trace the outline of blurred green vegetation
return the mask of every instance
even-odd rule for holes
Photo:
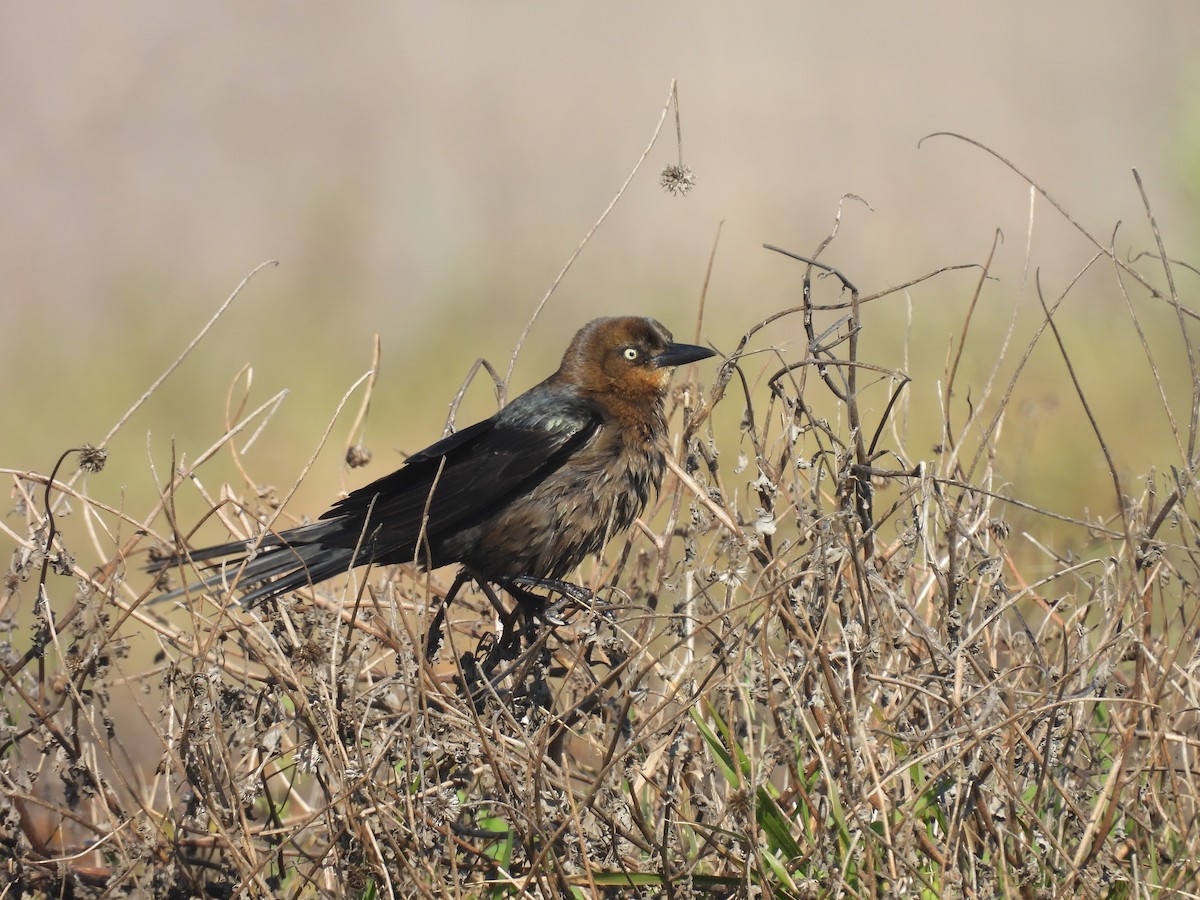
[[[227,403],[251,410],[285,389],[289,394],[243,458],[247,473],[276,498],[286,495],[308,462],[345,392],[371,366],[374,331],[381,336],[380,370],[362,437],[374,460],[364,469],[350,472],[342,460],[364,388],[349,399],[318,460],[286,507],[293,517],[318,516],[338,493],[383,475],[442,434],[451,403],[476,359],[484,356],[501,376],[532,305],[477,274],[450,281],[414,315],[405,303],[380,322],[367,322],[343,253],[309,258],[299,277],[310,293],[300,297],[269,267],[252,280],[209,334],[114,437],[107,470],[89,480],[91,494],[139,518],[156,503],[159,488],[151,474],[151,458],[160,482],[168,478],[171,460],[194,460],[224,433]],[[162,275],[132,279],[104,304],[105,316],[92,322],[47,322],[27,308],[5,346],[7,368],[22,379],[2,400],[7,428],[0,466],[46,472],[64,448],[98,442],[194,337],[223,300],[173,285]],[[1110,269],[1096,267],[1074,285],[1055,318],[1086,396],[1115,460],[1125,494],[1140,495],[1152,468],[1162,474],[1181,459],[1154,378]],[[1117,510],[1111,476],[1052,336],[1045,331],[1015,385],[995,447],[995,491],[1070,517],[1107,518]],[[943,445],[942,400],[948,368],[957,351],[980,270],[968,269],[944,274],[864,306],[859,359],[912,377],[880,442],[881,449],[899,450],[907,465],[934,457]],[[1042,317],[1033,280],[1006,274],[983,285],[963,347],[949,412],[956,433],[973,407],[984,410],[966,436],[962,460],[968,465]],[[654,284],[622,306],[583,310],[571,305],[574,283],[563,288],[533,329],[513,373],[512,396],[551,372],[574,328],[593,315],[623,311],[653,314],[689,340],[695,332],[698,274],[694,284]],[[715,288],[707,298],[703,337],[725,353],[767,313],[757,312],[768,302],[796,302],[803,266],[775,269],[779,282],[753,286],[736,296]],[[1191,383],[1177,314],[1163,301],[1137,299],[1134,304],[1180,428],[1186,429]],[[804,355],[803,323],[795,314],[766,327],[748,346],[753,352],[741,365],[760,395],[766,376]],[[497,400],[490,376],[480,369],[463,399],[455,420],[460,427],[494,412]],[[226,447],[199,474],[205,489],[214,494],[228,482],[236,495],[253,499]],[[868,430],[876,429],[894,384],[866,371],[859,378]],[[1038,537],[1067,553],[1089,540],[1086,531],[1050,522],[1037,524]],[[207,506],[185,489],[177,498],[180,527],[191,529]],[[729,456],[739,451],[738,423],[716,416],[717,448]],[[835,416],[839,407],[811,370],[806,402]],[[1033,526],[1036,514],[1010,507],[1005,513],[1016,531]],[[832,283],[817,283],[818,303],[842,300]],[[818,334],[845,316],[842,311],[818,313]],[[198,540],[223,540],[221,528],[211,522]],[[701,384],[712,384],[716,367],[699,367]],[[1045,281],[1048,303],[1067,284]],[[1144,259],[1140,266],[1156,284],[1155,263]],[[998,359],[1011,322],[1013,333],[1003,360]],[[238,448],[258,429],[256,425],[240,435]]]

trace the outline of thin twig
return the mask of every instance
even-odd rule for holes
[[[569,257],[528,320],[516,343],[499,390],[499,400],[502,407],[507,401],[507,392],[518,357],[533,326],[561,282],[575,261],[619,201],[649,155],[657,141],[676,96],[676,82],[672,80],[668,96],[658,123],[649,142],[626,179],[604,210]]]

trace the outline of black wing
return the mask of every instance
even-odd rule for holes
[[[418,560],[436,567],[458,560],[438,556],[440,539],[478,522],[538,485],[596,433],[603,421],[598,410],[584,400],[545,384],[521,396],[495,416],[457,432],[409,457],[401,468],[357,490],[335,504],[314,523],[260,539],[253,558],[246,555],[256,542],[234,542],[201,549],[156,563],[151,569],[160,569],[186,558],[196,561],[222,559],[220,572],[194,585],[167,593],[154,601],[167,600],[194,589],[217,587],[227,582],[251,589],[241,600],[247,605],[303,586],[317,583],[368,562],[392,563]],[[428,510],[424,537],[430,552],[417,552]]]
[[[542,482],[595,434],[602,421],[598,411],[582,399],[550,390],[525,394],[495,416],[452,435],[411,456],[400,469],[351,493],[320,517],[323,522],[341,522],[347,529],[340,537],[356,544],[361,536],[371,536],[373,560],[385,562],[424,561],[425,553],[416,551],[424,521],[426,542],[434,552],[433,567],[457,560],[436,558],[438,539],[481,521]]]

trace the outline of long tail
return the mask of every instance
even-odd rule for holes
[[[209,568],[218,570],[215,574],[158,596],[151,603],[157,604],[191,593],[231,587],[246,591],[239,601],[247,607],[302,587],[314,585],[370,560],[372,555],[364,545],[356,557],[353,547],[339,546],[325,541],[345,527],[343,522],[333,520],[315,523],[264,537],[253,551],[256,541],[238,541],[180,553],[152,563],[147,569],[153,573],[183,563],[215,561]]]

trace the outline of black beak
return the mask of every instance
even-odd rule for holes
[[[675,343],[670,343],[657,355],[652,358],[656,367],[674,367],[707,358],[716,355],[714,351],[700,346]]]

